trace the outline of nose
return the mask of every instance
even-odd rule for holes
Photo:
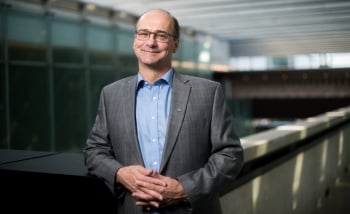
[[[147,41],[148,44],[153,44],[151,45],[156,44],[156,35],[152,33],[151,35],[150,33],[150,36]]]

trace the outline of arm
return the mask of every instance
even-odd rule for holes
[[[99,105],[97,114],[95,122],[92,128],[87,140],[87,144],[83,151],[84,154],[85,164],[88,170],[91,174],[103,179],[110,190],[114,193],[116,193],[115,190],[119,190],[119,194],[123,194],[123,189],[115,185],[115,175],[117,171],[122,165],[115,159],[113,150],[112,145],[110,141],[109,134],[109,128],[107,122],[105,96],[104,90],[102,90],[100,97]]]

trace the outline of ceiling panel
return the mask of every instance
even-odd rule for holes
[[[344,46],[350,46],[342,42],[350,42],[349,38],[350,32],[350,0],[190,0],[89,0],[84,0],[81,2],[91,3],[118,11],[125,11],[134,15],[139,16],[145,11],[152,8],[163,8],[170,11],[179,21],[181,26],[212,35],[219,39],[229,41],[234,48],[237,43],[242,42],[241,46],[248,41],[273,45],[281,44],[281,41],[285,41],[283,47],[285,54],[308,52],[313,52],[344,51]],[[287,45],[289,40],[302,44],[307,43],[309,48],[304,50],[302,46],[298,48]],[[310,37],[315,39],[315,43]]]

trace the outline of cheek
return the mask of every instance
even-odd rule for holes
[[[137,47],[137,43],[134,39],[133,48],[134,52],[135,51]]]
[[[135,39],[133,43],[133,49],[135,50],[139,49],[142,45],[143,43]]]
[[[135,55],[139,55],[140,53],[141,45],[137,43],[134,43],[133,46],[133,50],[135,54]]]

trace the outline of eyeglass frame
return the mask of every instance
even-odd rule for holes
[[[170,37],[174,38],[174,35],[164,31],[158,31],[160,30],[153,32],[149,31],[146,29],[137,29],[139,30],[135,30],[135,38],[142,41],[145,41],[149,39],[151,34],[152,34],[154,35],[154,39],[159,42],[166,43],[170,41],[169,39]],[[163,34],[167,35],[167,36],[166,40],[163,41],[159,39],[159,34]],[[138,34],[141,32],[147,33],[147,37],[143,39],[144,38],[139,38],[140,35]]]

